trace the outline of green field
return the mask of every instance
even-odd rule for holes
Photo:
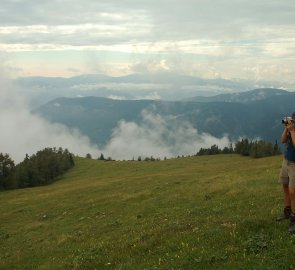
[[[75,167],[60,179],[48,186],[0,192],[1,209],[0,216],[0,269],[168,269],[295,269],[295,236],[288,234],[288,221],[280,223],[275,222],[275,218],[280,212],[283,204],[281,188],[277,181],[282,158],[278,156],[260,159],[253,159],[236,155],[218,155],[175,159],[153,162],[111,161],[110,162],[77,158]]]

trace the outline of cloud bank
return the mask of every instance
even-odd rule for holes
[[[76,130],[71,130],[59,124],[52,124],[37,116],[31,113],[27,107],[25,99],[19,95],[16,89],[7,81],[1,78],[0,101],[0,121],[1,125],[0,140],[0,152],[9,154],[16,163],[17,163],[23,160],[26,154],[30,155],[46,147],[60,147],[67,148],[72,152],[84,156],[88,153],[93,153],[98,155],[99,151],[97,147],[91,144],[89,138],[81,134]]]
[[[176,120],[169,119],[149,111],[142,111],[142,120],[140,124],[132,122],[121,121],[114,130],[110,141],[104,150],[108,154],[119,159],[126,159],[142,157],[149,157],[164,158],[175,157],[179,155],[191,155],[196,154],[201,147],[208,148],[214,144],[215,144],[222,148],[229,145],[229,140],[226,135],[220,139],[217,138],[205,133],[199,134],[197,130],[188,122],[180,122]]]

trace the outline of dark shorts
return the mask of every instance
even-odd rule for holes
[[[279,179],[279,183],[284,184],[282,185],[287,185],[291,188],[295,188],[295,163],[293,162],[291,162],[285,159],[283,159],[282,166],[280,172]]]

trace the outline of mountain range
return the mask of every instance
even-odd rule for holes
[[[27,77],[15,79],[15,82],[24,93],[31,101],[31,107],[35,108],[52,100],[59,97],[80,97],[93,96],[124,100],[153,99],[166,100],[173,101],[186,99],[191,100],[192,97],[197,96],[209,97],[224,94],[248,91],[257,88],[268,87],[290,89],[291,85],[284,85],[274,82],[257,82],[245,80],[206,79],[190,76],[180,75],[169,72],[164,72],[155,74],[131,74],[126,76],[116,77],[107,76],[102,74],[93,74],[76,76],[68,78],[54,77]]]
[[[87,135],[93,143],[100,145],[104,145],[110,140],[113,131],[120,120],[141,124],[143,114],[149,112],[162,117],[172,125],[179,123],[188,123],[200,133],[208,133],[215,137],[220,138],[227,134],[230,140],[234,141],[242,137],[246,137],[250,139],[262,139],[273,142],[280,139],[281,132],[283,127],[281,121],[283,117],[291,115],[295,108],[295,93],[279,89],[266,88],[237,93],[225,94],[208,97],[195,97],[178,101],[148,100],[116,100],[100,97],[93,96],[74,98],[57,98],[37,108],[34,112],[40,115],[51,122],[57,123],[61,123],[71,128],[76,128],[83,134]]]

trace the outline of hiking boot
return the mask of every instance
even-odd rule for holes
[[[295,233],[295,215],[291,215],[290,222],[288,230],[290,233]]]
[[[276,221],[282,221],[290,218],[291,216],[291,207],[285,207],[283,211],[282,215],[278,216],[276,219]]]

